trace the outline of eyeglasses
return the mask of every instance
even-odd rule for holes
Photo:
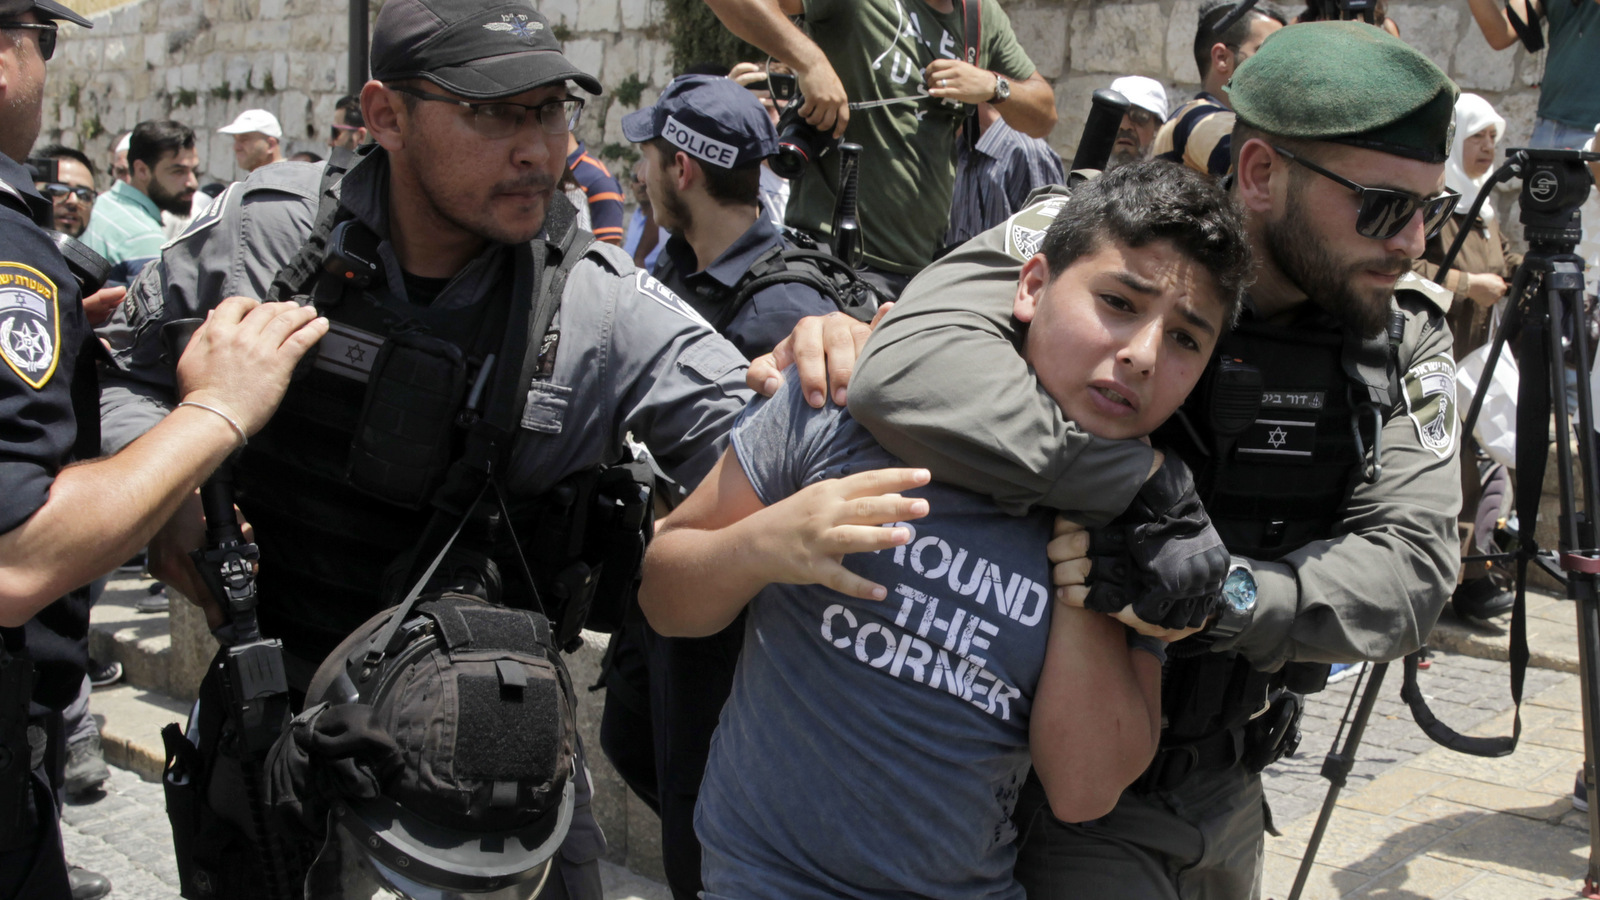
[[[340,138],[341,132],[352,132],[361,130],[362,126],[356,126],[333,123],[331,126],[330,140],[336,141]]]
[[[1158,119],[1155,113],[1140,107],[1130,106],[1126,114],[1133,124],[1138,127],[1147,127],[1158,123]]]
[[[73,195],[81,202],[86,204],[94,202],[98,193],[89,187],[80,186],[76,187],[61,183],[46,183],[38,187],[42,192],[54,200],[64,198],[69,194]]]
[[[56,48],[58,31],[58,26],[55,22],[39,23],[0,22],[0,31],[6,30],[19,29],[33,30],[38,32],[38,40],[42,59],[47,61],[51,59]]]
[[[477,133],[492,140],[508,138],[521,129],[530,113],[544,133],[550,135],[565,135],[574,128],[585,103],[579,97],[552,100],[536,105],[529,105],[500,101],[474,103],[412,89],[407,87],[385,85],[391,90],[425,100],[450,104],[468,109],[472,112],[471,124]]]
[[[1356,222],[1356,231],[1363,236],[1378,240],[1389,240],[1401,233],[1419,210],[1422,214],[1426,238],[1431,238],[1439,233],[1460,199],[1460,193],[1447,190],[1433,197],[1425,198],[1409,192],[1391,189],[1366,187],[1334,173],[1275,145],[1276,152],[1287,159],[1358,193],[1361,200]]]

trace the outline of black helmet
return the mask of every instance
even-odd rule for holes
[[[387,770],[371,790],[339,791],[327,799],[334,833],[344,831],[344,843],[358,845],[387,886],[415,900],[462,897],[524,898],[536,894],[570,826],[574,802],[575,702],[570,677],[553,646],[549,622],[539,613],[497,606],[458,592],[420,597],[397,628],[388,628],[396,608],[370,619],[327,658],[307,689],[307,708],[284,739],[311,748],[317,737],[292,737],[296,730],[315,730],[317,716],[342,704],[363,704],[362,725],[399,750],[388,754]],[[339,779],[310,777],[303,784],[350,783]]]

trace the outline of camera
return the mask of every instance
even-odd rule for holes
[[[770,73],[766,80],[756,81],[746,85],[747,89],[754,91],[768,91],[774,102],[782,104],[792,102],[798,94],[798,78],[795,74],[777,73]]]
[[[795,100],[781,114],[778,124],[779,150],[769,163],[772,171],[783,178],[792,180],[801,176],[809,163],[822,158],[839,145],[839,139],[830,134],[821,131],[804,120],[798,112],[803,101],[797,94]]]
[[[59,165],[57,159],[49,157],[35,156],[26,158],[25,166],[34,182],[39,183],[52,183],[59,182]]]

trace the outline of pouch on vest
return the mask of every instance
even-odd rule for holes
[[[397,505],[419,509],[428,503],[450,467],[456,418],[466,398],[468,365],[463,350],[451,343],[426,334],[411,333],[391,336],[380,349],[372,368],[347,467],[347,479],[358,489]]]

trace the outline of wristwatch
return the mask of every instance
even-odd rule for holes
[[[1233,557],[1231,567],[1222,587],[1222,604],[1218,616],[1205,633],[1213,642],[1228,640],[1238,635],[1250,623],[1257,601],[1257,587],[1249,561],[1240,557]]]
[[[1005,102],[1010,96],[1010,88],[1009,81],[1002,75],[994,72],[996,79],[996,84],[993,96],[989,100],[988,102],[995,105]]]

